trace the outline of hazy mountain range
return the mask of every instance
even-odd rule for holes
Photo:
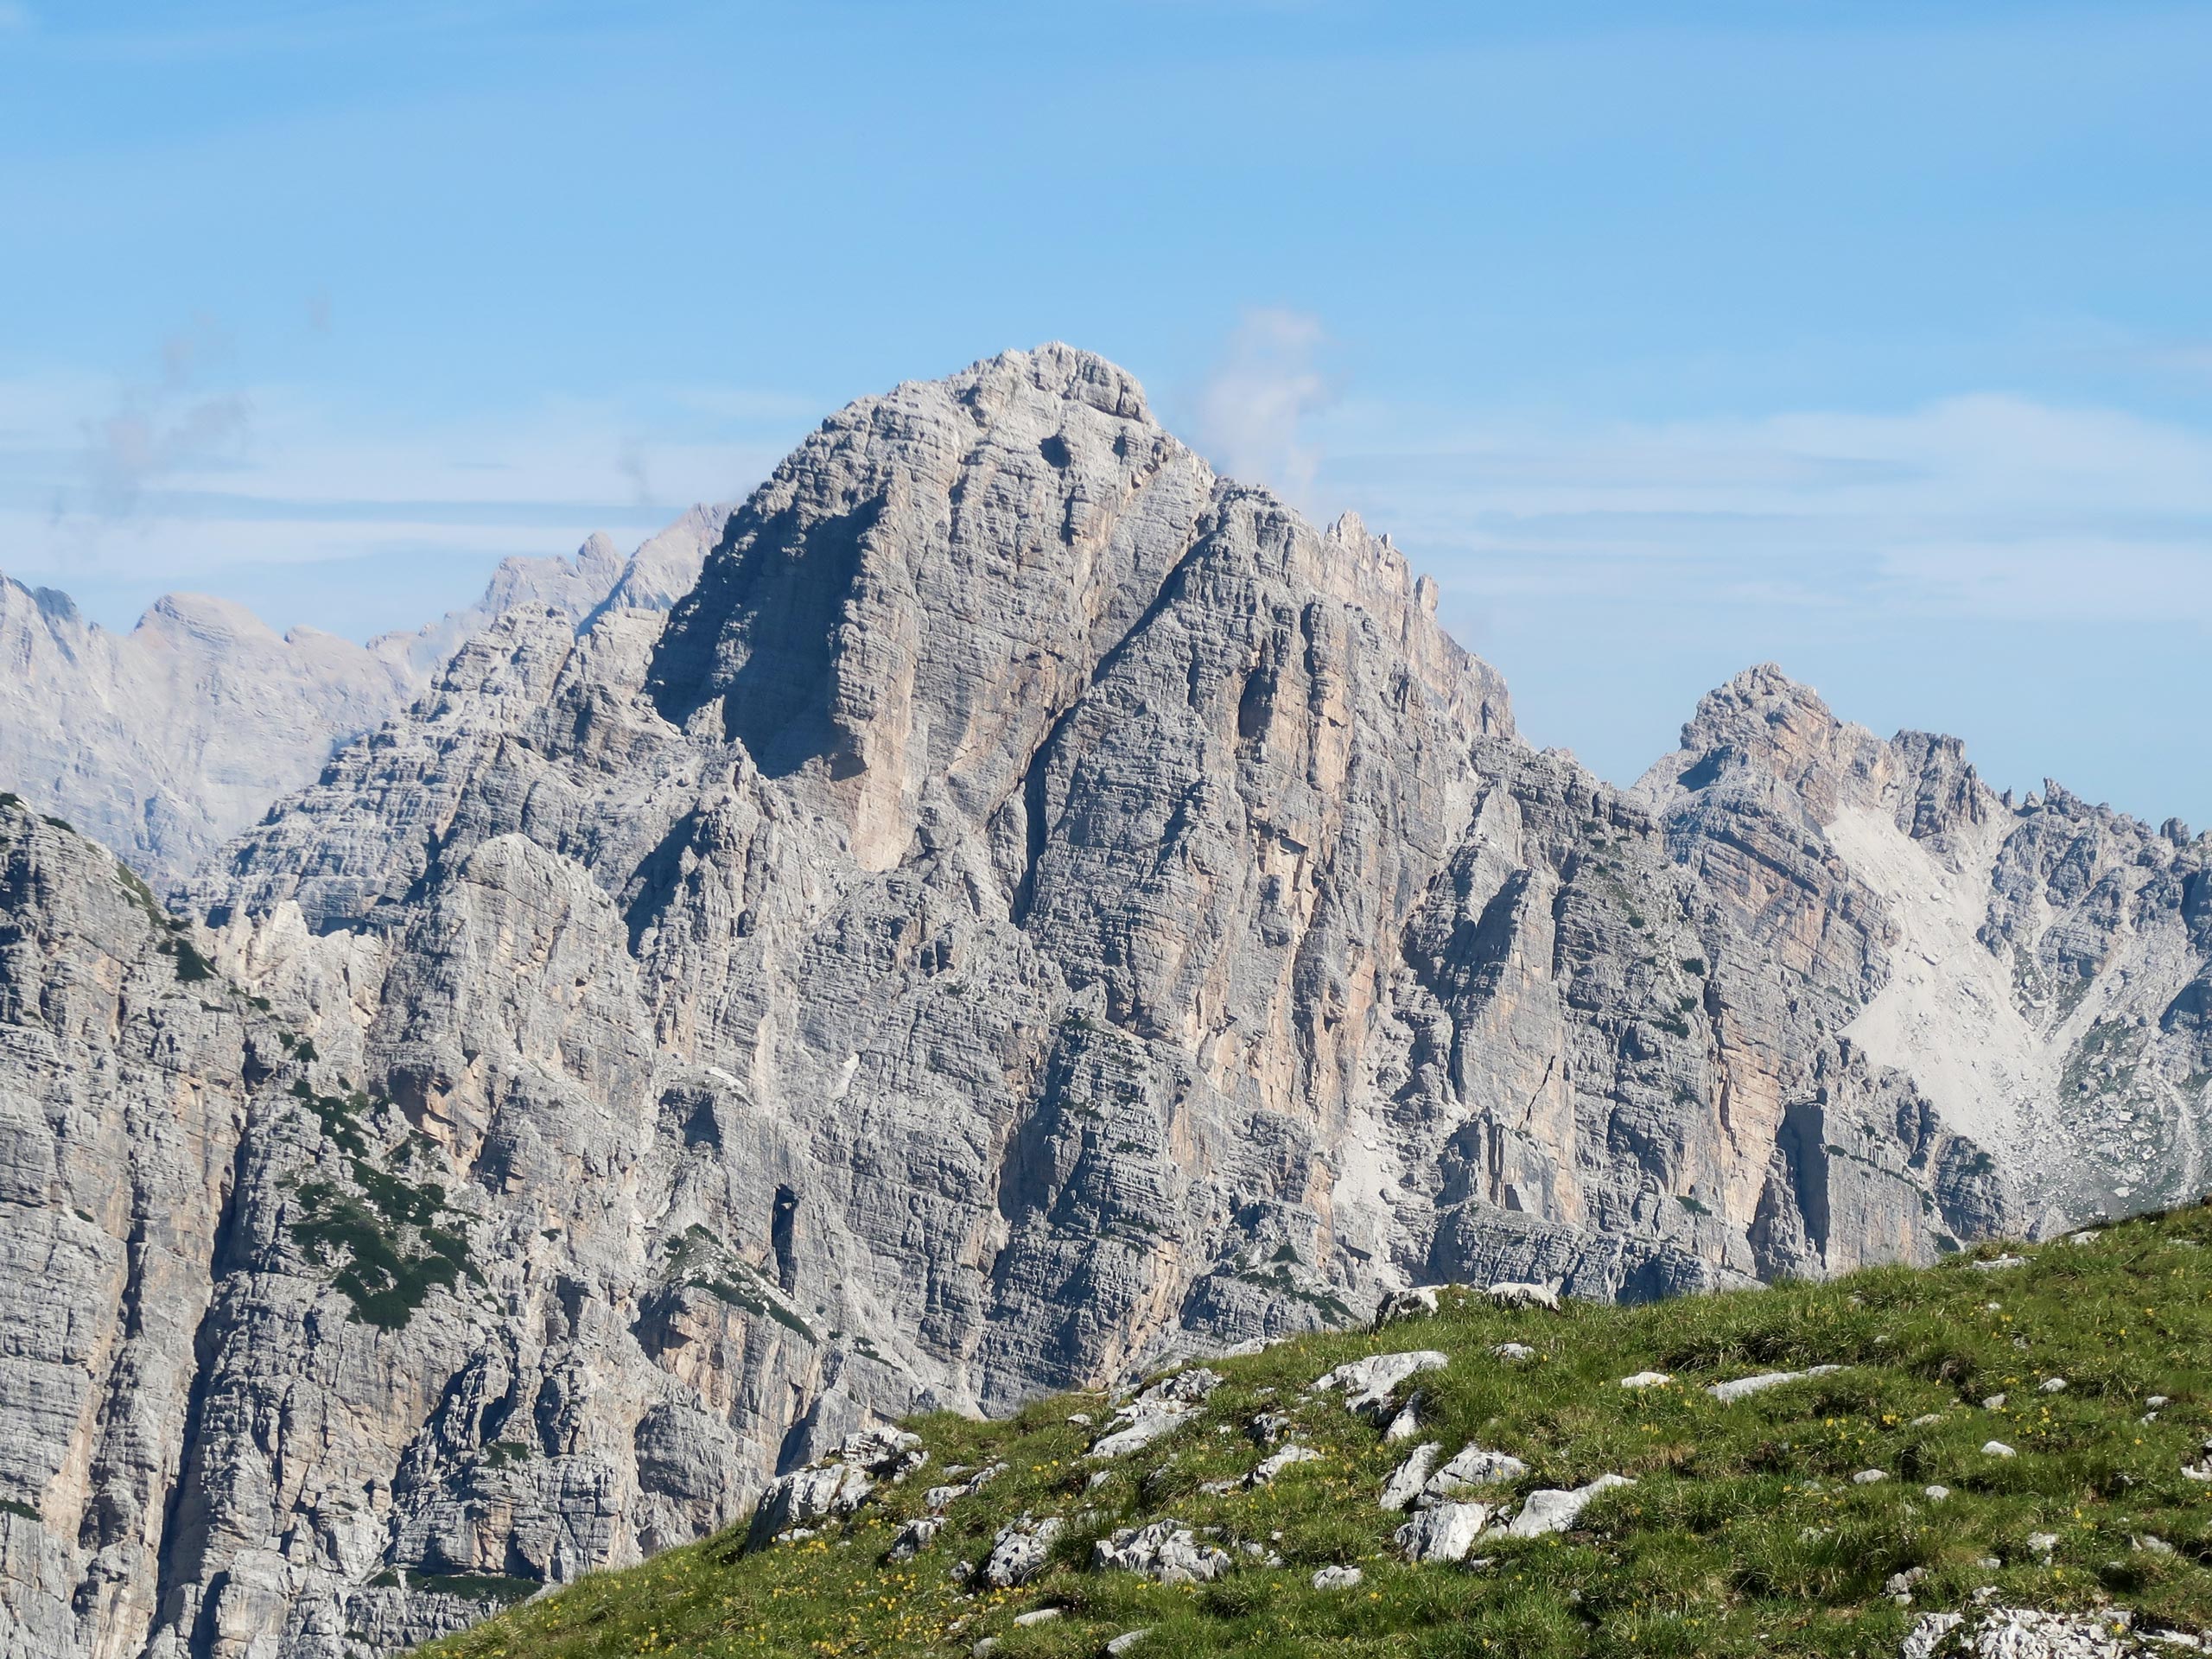
[[[582,624],[604,606],[668,608],[688,590],[728,510],[697,507],[625,558],[604,536],[594,535],[571,557],[505,559],[476,603],[411,633],[384,634],[363,645],[307,627],[279,636],[242,606],[196,594],[164,595],[123,636],[86,621],[66,594],[0,581],[0,780],[42,811],[64,817],[122,854],[159,887],[183,878],[281,797],[313,781],[336,747],[406,708],[459,645],[518,603],[550,607]]]

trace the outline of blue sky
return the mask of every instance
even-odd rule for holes
[[[1446,621],[1508,674],[1526,731],[1625,781],[1668,746],[1702,689],[1770,657],[1868,725],[1955,730],[2000,785],[2060,779],[2142,816],[2212,819],[2212,7],[1963,3],[1482,6],[1187,0],[606,6],[0,0],[0,570],[67,589],[118,626],[168,587],[242,597],[270,619],[364,636],[461,603],[503,553],[566,551],[594,527],[636,540],[694,499],[738,496],[836,404],[1008,346],[1060,337],[1114,356],[1209,455],[1325,516],[1354,508],[1443,582]]]

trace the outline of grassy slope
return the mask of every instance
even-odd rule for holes
[[[2212,1489],[2183,1477],[2212,1424],[2212,1208],[2115,1226],[2092,1244],[2043,1246],[2024,1267],[1985,1273],[1957,1257],[1935,1270],[1877,1269],[1840,1281],[1624,1307],[1580,1304],[1560,1314],[1465,1306],[1370,1334],[1322,1335],[1230,1362],[1199,1423],[1120,1463],[1093,1492],[1074,1411],[1106,1418],[1098,1396],[1056,1396],[1005,1422],[921,1419],[931,1465],[820,1538],[741,1556],[742,1530],[583,1581],[429,1648],[440,1659],[565,1659],[645,1654],[712,1656],[966,1653],[979,1637],[1002,1636],[999,1656],[1096,1655],[1115,1633],[1148,1625],[1141,1655],[1888,1655],[1921,1611],[1958,1608],[1983,1584],[2010,1605],[2078,1608],[2107,1598],[2159,1624],[2212,1627]],[[1421,1346],[1448,1351],[1450,1369],[1422,1378],[1431,1440],[1501,1447],[1534,1465],[1517,1490],[1575,1484],[1611,1470],[1639,1482],[1600,1498],[1564,1538],[1483,1542],[1490,1567],[1406,1567],[1393,1557],[1379,1488],[1407,1449],[1305,1385],[1342,1359]],[[1285,1567],[1245,1566],[1209,1586],[1166,1586],[1085,1567],[1094,1536],[1162,1516],[1275,1544]],[[967,1596],[947,1576],[955,1560],[981,1560],[996,1526],[1023,1511],[1069,1518],[1051,1571],[1024,1590]],[[884,1547],[945,1465],[1007,1461],[1009,1473],[955,1504],[936,1544],[902,1567],[882,1565]],[[1208,1497],[1199,1484],[1249,1470],[1261,1454],[1243,1428],[1257,1411],[1290,1410],[1295,1440],[1327,1452],[1259,1491]],[[1827,1363],[1848,1369],[1722,1406],[1701,1385],[1758,1370]],[[1358,1562],[1366,1581],[1349,1592],[1312,1590],[1314,1568]],[[1880,1593],[1890,1574],[1927,1567],[1910,1609]],[[1512,1368],[1488,1351],[1509,1338],[1536,1346],[1539,1360]],[[1624,1391],[1617,1379],[1650,1368],[1675,1374],[1674,1387]],[[1068,1610],[1057,1622],[1016,1630],[1014,1615],[1046,1605]],[[2132,1547],[2145,1534],[2174,1545],[2171,1555]],[[2009,1461],[1982,1454],[1993,1437],[2018,1448]],[[2151,1423],[2139,1421],[2152,1395],[2172,1396]],[[1891,1478],[1862,1486],[1849,1477],[1871,1467]],[[2026,1540],[2056,1534],[2048,1562]]]

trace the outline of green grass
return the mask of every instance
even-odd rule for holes
[[[318,1094],[302,1078],[290,1092],[318,1120],[324,1137],[341,1153],[352,1185],[321,1179],[301,1182],[292,1192],[298,1209],[289,1230],[311,1264],[329,1270],[333,1286],[346,1296],[357,1317],[382,1329],[402,1329],[434,1290],[453,1287],[464,1275],[476,1277],[464,1236],[454,1228],[439,1224],[448,1213],[444,1187],[435,1182],[415,1182],[379,1163],[417,1161],[429,1144],[415,1135],[389,1151],[372,1147],[364,1127],[377,1104],[359,1090],[344,1096]]]
[[[668,1275],[671,1280],[703,1288],[726,1303],[758,1316],[773,1319],[810,1344],[818,1344],[819,1335],[786,1302],[780,1292],[771,1287],[756,1269],[725,1245],[710,1230],[695,1224],[664,1246],[669,1255]]]
[[[2154,1626],[2212,1628],[2212,1489],[2184,1477],[2212,1423],[2212,1213],[2202,1207],[2115,1226],[2091,1244],[2038,1247],[2025,1266],[1985,1273],[1962,1254],[1932,1269],[1873,1269],[1841,1281],[1645,1305],[1510,1313],[1448,1299],[1445,1313],[1372,1334],[1316,1334],[1235,1361],[1196,1424],[1122,1462],[1089,1465],[1079,1411],[1103,1424],[1110,1407],[1097,1395],[1046,1399],[1005,1422],[920,1418],[931,1465],[814,1539],[744,1553],[742,1528],[623,1572],[599,1574],[429,1647],[437,1659],[614,1659],[614,1656],[965,1655],[981,1637],[1000,1637],[999,1659],[1091,1659],[1116,1633],[1149,1626],[1139,1656],[1678,1656],[1890,1655],[1922,1611],[1963,1609],[1984,1586],[2006,1605],[2072,1609],[2117,1603]],[[1488,1567],[1409,1566],[1395,1559],[1379,1488],[1407,1450],[1306,1385],[1344,1358],[1418,1347],[1445,1350],[1451,1366],[1423,1377],[1426,1440],[1503,1448],[1533,1465],[1512,1494],[1619,1471],[1638,1484],[1603,1496],[1564,1536],[1478,1544]],[[1087,1568],[1091,1541],[1110,1529],[1167,1516],[1279,1551],[1281,1567],[1245,1564],[1211,1586],[1173,1587]],[[986,1554],[994,1529],[1024,1511],[1067,1519],[1052,1568],[1024,1590],[967,1595],[949,1569]],[[998,1459],[1009,1472],[953,1505],[938,1541],[910,1563],[886,1565],[884,1549],[947,1465]],[[1262,1455],[1246,1426],[1268,1410],[1290,1413],[1293,1439],[1325,1452],[1260,1491],[1207,1494],[1205,1483],[1243,1475]],[[1723,1406],[1702,1385],[1762,1370],[1825,1363],[1847,1369]],[[1357,1562],[1366,1580],[1349,1592],[1311,1589],[1317,1567]],[[1883,1595],[1891,1573],[1924,1568],[1910,1607]],[[1617,1379],[1648,1368],[1674,1374],[1672,1387],[1624,1391]],[[1536,1348],[1535,1361],[1512,1367],[1489,1351],[1509,1338]],[[1057,1622],[1017,1630],[1014,1616],[1047,1605],[1065,1610]],[[2010,1460],[1980,1452],[1993,1438],[2018,1448]],[[2147,1534],[2173,1546],[2171,1554],[2133,1548]],[[2040,1532],[2057,1537],[2048,1558],[2027,1541]]]

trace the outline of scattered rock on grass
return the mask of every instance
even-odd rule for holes
[[[923,1515],[908,1521],[896,1535],[887,1554],[887,1560],[899,1562],[911,1560],[931,1544],[945,1522],[940,1516]]]
[[[1312,1587],[1317,1590],[1348,1589],[1356,1586],[1363,1581],[1363,1573],[1358,1567],[1333,1565],[1319,1569],[1312,1577]]]
[[[1255,1487],[1268,1484],[1286,1468],[1298,1463],[1321,1460],[1322,1453],[1312,1448],[1292,1442],[1262,1460],[1245,1479],[1245,1485]]]
[[[1900,1649],[1900,1659],[1930,1659],[1938,1646],[1949,1633],[1964,1622],[1963,1615],[1954,1612],[1935,1612],[1923,1615],[1906,1637]]]
[[[1834,1373],[1842,1369],[1839,1364],[1823,1364],[1796,1371],[1771,1371],[1710,1385],[1706,1391],[1719,1402],[1727,1403],[1780,1386],[1806,1379]]]
[[[1381,1506],[1387,1510],[1402,1510],[1421,1492],[1443,1448],[1440,1443],[1428,1442],[1416,1447],[1386,1481],[1380,1501]]]
[[[1636,1484],[1631,1478],[1608,1472],[1577,1489],[1543,1489],[1529,1494],[1519,1513],[1504,1530],[1516,1537],[1535,1537],[1564,1531],[1573,1524],[1590,1502],[1606,1490]]]
[[[919,1434],[893,1427],[880,1427],[858,1430],[842,1440],[835,1455],[836,1460],[861,1469],[875,1478],[899,1481],[929,1460]]]
[[[2169,1645],[2198,1646],[2197,1638],[2185,1637],[2174,1644],[2176,1632],[2138,1633],[2133,1627],[2133,1616],[2127,1610],[2114,1608],[2071,1613],[1990,1605],[1972,1615],[1938,1611],[1923,1615],[1900,1649],[1900,1659],[1937,1659],[1937,1656],[1958,1656],[1960,1659],[2129,1659]]]
[[[1395,1443],[1412,1438],[1418,1433],[1421,1427],[1423,1397],[1421,1390],[1415,1390],[1391,1420],[1384,1431],[1383,1439],[1386,1443]]]
[[[1464,1287],[1452,1285],[1433,1285],[1410,1287],[1396,1291],[1383,1299],[1377,1310],[1371,1328],[1379,1332],[1388,1325],[1405,1319],[1433,1315],[1438,1312],[1442,1292]]]
[[[1334,1368],[1312,1384],[1312,1392],[1343,1391],[1348,1409],[1377,1421],[1391,1414],[1391,1396],[1398,1386],[1414,1375],[1446,1368],[1449,1362],[1446,1354],[1431,1350],[1373,1356]]]
[[[1141,1449],[1174,1432],[1199,1414],[1200,1404],[1224,1380],[1219,1373],[1198,1366],[1150,1385],[1120,1409],[1113,1421],[1116,1426],[1094,1443],[1086,1456],[1095,1459],[1116,1459]]]
[[[1228,1571],[1233,1562],[1226,1552],[1199,1541],[1192,1529],[1172,1519],[1155,1522],[1142,1527],[1121,1529],[1093,1544],[1092,1566],[1095,1571],[1127,1571],[1167,1584],[1209,1583]]]
[[[924,1493],[925,1507],[933,1512],[941,1511],[960,1498],[970,1495],[1005,1471],[1008,1465],[1001,1461],[986,1465],[974,1471],[964,1483],[931,1487]]]
[[[995,1536],[993,1548],[980,1573],[985,1583],[995,1588],[1013,1588],[1025,1585],[1042,1572],[1049,1561],[1051,1548],[1064,1529],[1064,1522],[1056,1516],[1033,1521],[1026,1516],[1001,1529]]]
[[[1545,1282],[1505,1281],[1493,1283],[1487,1287],[1486,1294],[1494,1305],[1504,1307],[1522,1308],[1538,1307],[1559,1312],[1561,1281],[1553,1280]]]
[[[1529,1472],[1529,1465],[1510,1454],[1471,1444],[1427,1478],[1423,1489],[1423,1498],[1433,1502],[1456,1497],[1480,1486],[1498,1484],[1517,1480]]]
[[[773,1482],[764,1494],[755,1511],[748,1534],[748,1548],[760,1548],[795,1529],[835,1516],[849,1515],[865,1501],[875,1484],[864,1469],[841,1461],[790,1472]]]

